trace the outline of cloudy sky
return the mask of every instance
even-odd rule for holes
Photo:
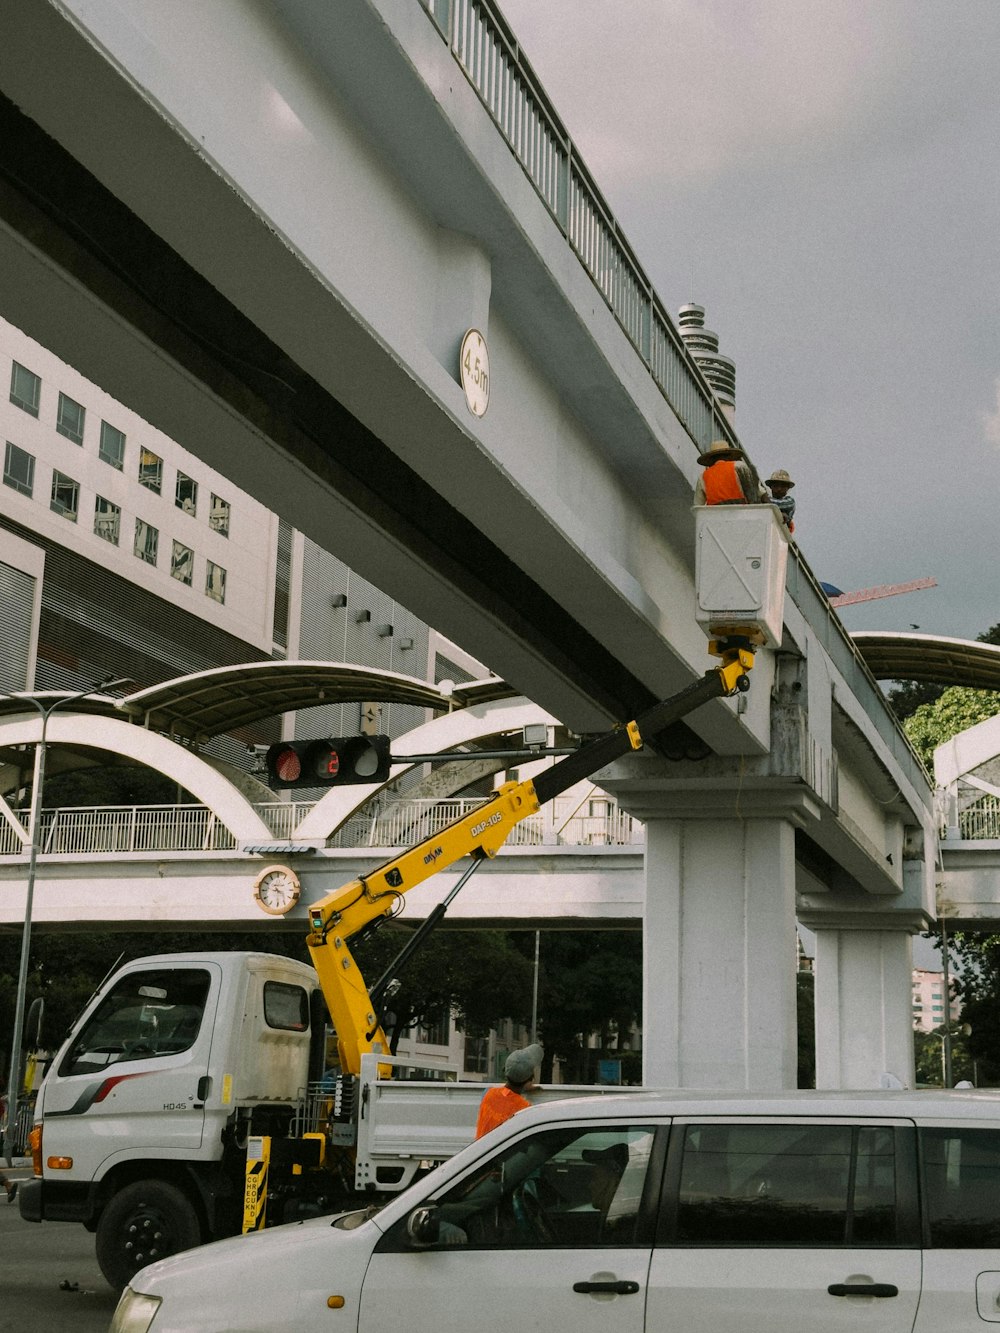
[[[899,629],[971,637],[1000,621],[1000,580],[996,566],[1000,517],[1000,100],[995,61],[1000,48],[1000,1],[990,0],[498,0],[530,62],[669,311],[696,300],[737,366],[737,430],[763,476],[785,466],[796,480],[797,538],[817,577],[847,590],[934,576],[939,587],[843,610],[848,629]]]

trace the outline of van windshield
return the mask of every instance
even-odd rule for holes
[[[60,1069],[62,1076],[100,1071],[119,1062],[170,1056],[190,1049],[200,1031],[210,984],[209,973],[202,968],[140,970],[121,977],[88,1020],[64,1057]]]

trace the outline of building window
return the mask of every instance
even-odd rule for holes
[[[212,561],[207,561],[205,594],[221,603],[225,603],[226,570]]]
[[[157,558],[158,536],[158,528],[137,517],[136,521],[134,547],[134,555],[147,563],[155,565]]]
[[[101,496],[97,496],[95,507],[94,532],[103,539],[117,546],[119,542],[121,512],[120,507]]]
[[[85,408],[60,391],[59,395],[56,427],[57,431],[77,444],[82,446],[85,418]]]
[[[449,1045],[450,1031],[450,1014],[446,1007],[430,1015],[423,1021],[406,1029],[406,1035],[417,1043],[444,1046]]]
[[[138,480],[140,484],[155,492],[160,495],[162,489],[163,459],[150,450],[143,448],[140,452]]]
[[[198,489],[197,482],[184,474],[178,471],[177,476],[175,495],[175,504],[185,512],[194,515],[197,507],[197,493]]]
[[[39,410],[41,378],[18,363],[13,361],[10,392],[10,401],[32,415],[38,418]]]
[[[228,537],[230,520],[230,504],[213,494],[211,498],[211,510],[209,520],[211,528],[223,536]]]
[[[57,471],[53,471],[53,475],[50,506],[52,510],[75,522],[77,521],[79,506],[79,484],[71,478]]]
[[[171,573],[173,577],[188,586],[192,586],[193,566],[193,550],[175,540],[172,545]]]
[[[464,1043],[464,1067],[467,1072],[487,1075],[489,1071],[489,1037],[475,1037],[467,1034]]]
[[[32,496],[35,459],[32,455],[8,441],[6,447],[3,480],[5,484],[28,497]]]
[[[99,451],[99,457],[119,471],[123,471],[126,438],[124,434],[106,422],[102,421]]]

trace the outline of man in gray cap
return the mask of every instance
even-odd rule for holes
[[[533,1081],[535,1071],[544,1056],[541,1044],[536,1043],[509,1053],[504,1067],[505,1085],[490,1088],[483,1097],[480,1107],[475,1135],[477,1139],[497,1127],[519,1111],[532,1105],[522,1094]]]

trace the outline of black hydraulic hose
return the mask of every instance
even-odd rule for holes
[[[540,802],[544,804],[615,760],[630,752],[633,748],[628,730],[623,727],[586,744],[533,779],[534,790]],[[635,719],[640,738],[645,742],[652,740],[657,734],[704,703],[728,693],[721,670],[713,668],[698,681],[676,695],[651,707]]]

